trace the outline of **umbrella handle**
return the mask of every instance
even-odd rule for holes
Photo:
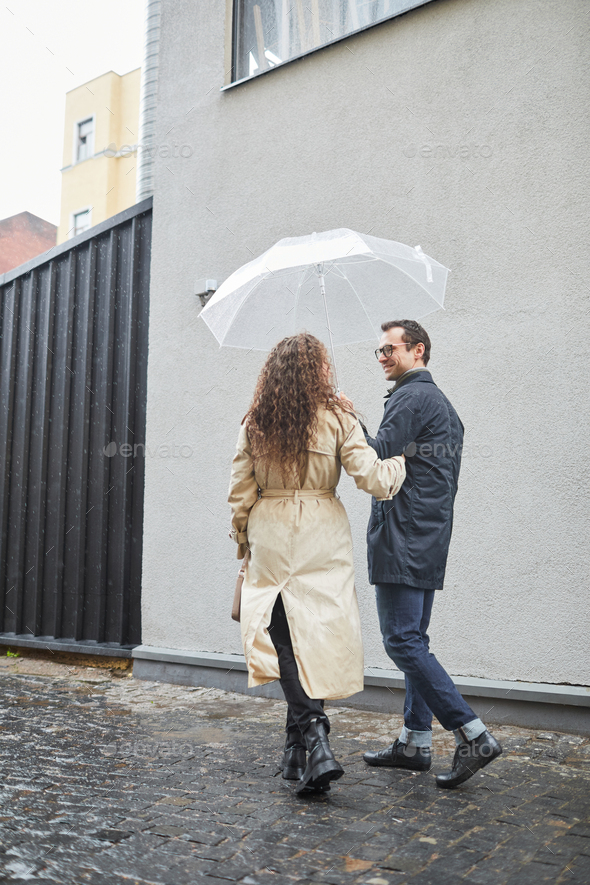
[[[317,266],[319,276],[320,292],[323,298],[326,317],[326,321],[330,340],[330,347],[332,356],[336,389],[338,397],[340,395],[340,389],[338,381],[336,362],[335,358],[333,341],[328,312],[325,287],[325,281],[323,271],[320,265]]]

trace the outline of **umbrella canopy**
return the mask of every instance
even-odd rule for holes
[[[221,345],[269,351],[279,339],[307,330],[331,347],[380,338],[380,325],[384,320],[400,318],[419,319],[443,306],[448,269],[423,253],[420,248],[362,234],[344,228],[300,237],[283,239],[259,257],[238,269],[223,283],[202,311],[200,315]]]

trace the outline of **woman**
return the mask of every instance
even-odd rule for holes
[[[250,550],[242,589],[241,626],[250,687],[280,679],[288,706],[283,778],[298,779],[297,792],[307,790],[322,791],[344,773],[329,747],[330,722],[323,708],[324,699],[345,698],[363,689],[363,655],[358,605],[355,591],[351,533],[345,509],[334,493],[343,467],[355,480],[357,487],[385,501],[398,492],[406,476],[403,456],[380,461],[366,442],[357,419],[338,398],[331,382],[329,359],[324,345],[311,334],[303,333],[283,340],[272,350],[259,377],[252,404],[243,421],[233,462],[229,498],[232,509],[232,535],[237,542],[239,560]]]

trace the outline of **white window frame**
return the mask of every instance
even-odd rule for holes
[[[95,150],[95,140],[96,118],[94,113],[92,114],[83,116],[74,122],[73,135],[72,160],[71,166],[74,166],[88,159],[93,158]],[[77,156],[78,152],[78,134],[80,125],[90,120],[92,121],[92,138],[89,152],[89,156],[82,160],[78,160]]]
[[[89,223],[87,230],[92,226],[92,212],[93,206],[89,205],[87,206],[78,208],[74,211],[70,213],[70,217],[69,232],[70,230],[69,238],[79,235],[75,231],[75,220],[76,216],[84,213],[88,213]],[[87,232],[85,231],[80,233]]]

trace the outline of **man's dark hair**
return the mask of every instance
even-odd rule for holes
[[[399,320],[395,321],[384,322],[381,326],[382,331],[385,332],[393,328],[401,328],[405,331],[402,335],[402,340],[407,343],[406,350],[410,351],[417,343],[424,343],[424,353],[422,357],[425,366],[428,364],[430,357],[431,344],[429,336],[423,327],[417,322],[413,320]]]

